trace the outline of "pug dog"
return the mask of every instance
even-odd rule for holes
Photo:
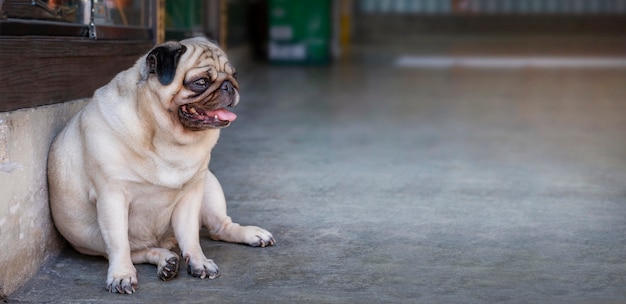
[[[195,38],[174,42],[169,42],[156,46],[129,69],[118,74],[112,81],[95,91],[93,98],[74,116],[54,140],[49,153],[48,174],[50,206],[54,222],[61,235],[78,251],[84,254],[104,256],[109,262],[106,285],[109,292],[132,294],[139,284],[134,264],[149,263],[157,265],[157,276],[166,282],[177,275],[180,259],[184,259],[189,274],[195,277],[214,279],[219,273],[216,264],[205,256],[199,242],[199,231],[202,225],[207,228],[211,239],[263,247],[276,244],[270,232],[255,226],[242,226],[233,222],[227,214],[225,198],[218,180],[208,169],[212,149],[218,140],[220,129],[228,126],[237,116],[226,108],[236,106],[239,101],[237,76],[226,55],[217,45],[204,38]]]

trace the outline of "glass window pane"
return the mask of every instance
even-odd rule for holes
[[[0,0],[4,17],[0,30],[0,35],[32,35],[89,37],[93,39],[116,39],[149,40],[153,39],[155,25],[154,16],[155,0]]]
[[[94,10],[94,23],[97,25],[113,25],[117,26],[146,27],[150,27],[150,1],[142,0],[93,0]]]

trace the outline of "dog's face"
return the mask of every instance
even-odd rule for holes
[[[236,72],[229,62],[224,52],[216,45],[203,38],[194,38],[176,42],[170,42],[157,46],[147,55],[145,64],[148,82],[152,82],[151,86],[162,86],[156,90],[164,92],[159,98],[162,104],[172,115],[172,119],[177,120],[186,129],[195,131],[226,127],[235,119],[236,115],[225,108],[237,105],[239,101],[238,85]]]

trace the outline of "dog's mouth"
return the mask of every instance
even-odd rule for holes
[[[195,104],[186,104],[179,107],[178,115],[181,123],[186,127],[195,130],[203,130],[217,128],[222,128],[227,126],[236,119],[237,115],[223,108],[212,110],[206,110]]]

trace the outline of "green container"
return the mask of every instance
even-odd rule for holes
[[[331,28],[331,0],[270,0],[269,7],[269,35],[268,56],[271,63],[293,63],[324,64],[330,62]]]

